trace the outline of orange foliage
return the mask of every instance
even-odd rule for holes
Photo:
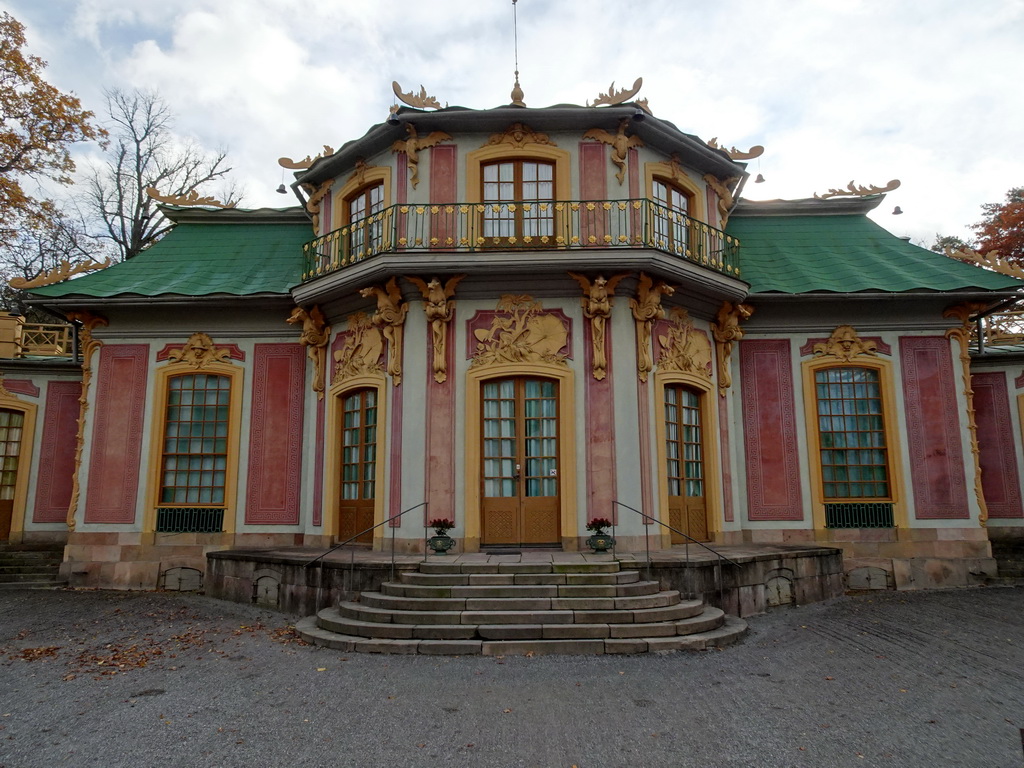
[[[985,216],[982,221],[971,227],[977,234],[976,250],[982,253],[988,253],[993,250],[1009,262],[1024,266],[1024,186],[1008,190],[1004,203],[992,203],[981,206]]]

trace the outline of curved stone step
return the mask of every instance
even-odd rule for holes
[[[460,586],[465,585],[480,586],[523,585],[609,585],[634,583],[640,580],[639,571],[631,570],[611,573],[554,573],[550,572],[536,573],[437,573],[413,571],[404,571],[398,575],[401,584],[427,586]]]
[[[655,595],[661,591],[659,581],[637,581],[623,584],[543,584],[527,585],[511,584],[489,585],[485,584],[467,585],[427,585],[398,582],[384,582],[379,590],[383,595],[411,598],[434,599],[512,599],[535,598],[618,598]]]

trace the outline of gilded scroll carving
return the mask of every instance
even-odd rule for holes
[[[979,509],[979,525],[986,528],[988,517],[988,510],[983,491],[980,458],[980,450],[977,437],[977,426],[974,402],[974,393],[971,380],[970,363],[970,341],[973,324],[972,317],[976,313],[987,309],[988,304],[968,302],[947,308],[943,313],[943,317],[959,320],[960,325],[946,331],[945,336],[956,340],[959,346],[959,357],[962,368],[963,392],[966,401],[968,426],[975,473],[974,484],[975,494]]]
[[[413,123],[407,122],[406,127],[408,138],[404,140],[398,140],[393,143],[391,148],[393,152],[405,152],[410,172],[410,182],[414,190],[417,188],[419,180],[418,171],[419,151],[453,139],[449,134],[442,131],[433,131],[424,138],[420,138]]]
[[[287,320],[289,324],[301,324],[302,328],[299,342],[307,348],[307,355],[313,363],[313,375],[312,388],[318,399],[323,399],[325,386],[326,352],[331,333],[331,329],[318,305],[315,305],[308,311],[301,307],[295,307]]]
[[[380,361],[384,348],[384,341],[380,330],[374,326],[372,319],[364,313],[358,312],[349,316],[344,341],[340,349],[335,351],[333,356],[335,363],[334,378],[341,381],[359,376],[383,376],[384,369]]]
[[[607,279],[600,275],[591,282],[586,276],[577,273],[567,272],[579,284],[584,294],[581,300],[583,315],[591,321],[592,351],[592,374],[595,379],[602,380],[606,377],[607,367],[606,344],[606,322],[610,316],[615,288],[621,280],[628,276],[628,273],[620,274]]]
[[[646,382],[653,365],[651,346],[652,342],[652,330],[654,322],[664,318],[666,314],[661,302],[663,296],[670,296],[675,292],[674,288],[663,281],[656,283],[645,273],[641,273],[635,298],[629,300],[636,327],[637,359],[637,370],[640,381]]]
[[[710,148],[721,150],[727,153],[732,160],[744,161],[759,158],[764,152],[764,147],[761,145],[755,145],[746,151],[739,150],[735,146],[727,147],[723,145],[718,145],[717,137],[709,140],[707,144]]]
[[[149,186],[145,190],[146,194],[151,198],[159,202],[167,204],[181,206],[192,206],[211,207],[225,209],[235,208],[237,204],[233,202],[226,204],[212,197],[200,197],[197,190],[192,190],[184,195],[162,195],[156,187]]]
[[[739,323],[750,318],[755,309],[749,304],[736,304],[726,301],[721,306],[711,327],[716,346],[718,365],[718,382],[719,394],[724,397],[732,383],[730,361],[734,344],[743,338],[744,332]]]
[[[604,93],[600,93],[593,103],[587,102],[587,107],[595,107],[601,105],[607,105],[612,106],[624,103],[628,101],[640,91],[643,81],[642,77],[638,77],[635,81],[632,88],[616,90],[614,80],[610,85],[608,91]]]
[[[568,333],[563,322],[558,316],[544,312],[540,302],[527,295],[502,295],[496,308],[500,314],[495,316],[489,328],[478,328],[474,333],[477,343],[471,367],[478,367],[506,363],[519,363],[540,362],[566,365],[566,357],[560,351],[567,345]]]
[[[171,348],[168,353],[168,360],[173,363],[184,363],[197,370],[201,370],[213,363],[230,362],[231,350],[217,347],[208,334],[198,332],[191,335],[185,345],[179,348]]]
[[[372,286],[360,290],[360,295],[364,297],[376,296],[377,308],[371,319],[374,324],[382,328],[384,336],[388,340],[387,371],[396,386],[401,385],[402,367],[403,329],[408,310],[408,304],[403,301],[396,277],[391,277],[384,287]]]
[[[41,287],[61,282],[77,275],[104,269],[112,264],[113,260],[108,257],[103,263],[91,260],[73,263],[63,259],[56,268],[43,272],[31,279],[16,277],[8,281],[10,287],[19,290]]]
[[[67,526],[69,531],[74,531],[76,527],[75,519],[80,498],[81,486],[80,479],[81,465],[85,439],[85,431],[89,392],[92,376],[92,355],[103,346],[101,341],[94,339],[92,333],[98,327],[109,325],[105,317],[82,310],[68,312],[66,316],[70,322],[78,324],[79,344],[82,356],[82,375],[81,394],[79,399],[80,409],[77,425],[76,442],[71,494],[67,516]]]
[[[418,288],[424,300],[424,310],[427,320],[430,324],[433,356],[432,369],[434,378],[437,383],[443,383],[447,378],[447,360],[446,343],[447,327],[453,315],[455,302],[450,300],[458,284],[467,275],[458,275],[447,280],[443,286],[436,276],[427,283],[420,278],[412,276],[406,278]]]
[[[440,109],[443,107],[436,98],[427,94],[425,88],[422,84],[419,93],[409,92],[403,92],[400,85],[397,81],[392,81],[392,88],[395,95],[402,102],[410,106],[421,109]],[[393,109],[392,112],[398,111]]]
[[[313,230],[315,234],[319,234],[320,214],[322,202],[331,189],[334,179],[325,181],[315,188],[309,184],[302,184],[301,187],[309,196],[306,202],[306,210],[311,214]]]
[[[662,348],[658,363],[659,370],[692,373],[710,380],[712,368],[710,342],[705,334],[695,330],[687,310],[675,306],[670,313],[670,324],[667,335],[661,335],[658,339]]]
[[[283,168],[293,170],[305,170],[312,166],[317,160],[334,154],[334,149],[328,145],[323,145],[323,152],[312,158],[309,154],[302,160],[296,161],[287,157],[282,157],[278,159],[279,165]]]
[[[1020,279],[1024,279],[1024,268],[1001,257],[997,251],[993,250],[983,254],[975,250],[965,247],[957,249],[946,247],[944,251],[946,256],[989,269],[999,273]]]
[[[611,146],[610,158],[612,163],[617,166],[618,170],[616,177],[620,186],[623,184],[626,166],[627,153],[630,148],[646,146],[639,136],[626,136],[626,128],[631,121],[627,118],[621,120],[616,134],[611,134],[603,129],[597,128],[589,129],[582,138],[598,141]]]
[[[868,339],[861,339],[855,329],[849,325],[841,325],[835,329],[828,340],[814,345],[813,354],[818,357],[832,357],[840,361],[848,362],[860,356],[877,356],[877,345],[875,341]]]
[[[851,180],[845,189],[833,188],[822,194],[815,193],[813,198],[824,199],[841,196],[854,196],[861,197],[884,193],[897,189],[901,183],[897,178],[888,182],[885,186],[881,187],[871,185],[865,186],[861,185],[857,185]]]
[[[738,179],[738,177],[731,177],[723,181],[711,174],[706,174],[703,178],[706,183],[716,192],[717,198],[717,207],[721,220],[721,226],[725,227],[728,221],[729,214],[734,204],[734,196],[730,188]]]
[[[536,131],[522,123],[517,122],[509,126],[504,132],[493,134],[483,146],[490,146],[507,144],[517,148],[522,148],[531,144],[536,144],[552,146],[557,146],[547,135]]]

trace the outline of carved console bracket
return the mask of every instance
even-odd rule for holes
[[[431,328],[433,358],[432,367],[434,379],[438,384],[447,380],[447,356],[446,345],[447,327],[453,315],[455,302],[450,300],[458,283],[467,276],[463,274],[448,279],[443,286],[438,278],[434,276],[428,283],[416,276],[405,277],[418,288],[424,300],[424,311]]]
[[[736,304],[727,301],[722,304],[711,327],[716,346],[718,365],[718,382],[719,394],[724,397],[727,389],[731,387],[732,382],[730,362],[732,349],[735,343],[742,339],[744,332],[740,326],[740,322],[748,319],[754,313],[754,307],[746,303]]]
[[[326,322],[319,305],[315,305],[308,311],[299,306],[295,308],[287,320],[289,324],[302,324],[302,329],[299,342],[307,348],[307,355],[313,363],[313,375],[312,388],[318,399],[323,399],[325,387],[326,354],[331,332],[331,328]]]
[[[606,377],[607,367],[606,344],[606,322],[610,316],[615,287],[630,273],[620,274],[606,280],[602,275],[597,277],[591,282],[586,276],[568,271],[569,276],[576,280],[584,294],[581,300],[583,315],[591,321],[592,351],[592,374],[595,379],[602,380]]]
[[[442,131],[433,131],[424,138],[420,139],[413,123],[407,122],[406,127],[408,139],[395,141],[391,148],[393,152],[405,152],[410,172],[410,182],[413,188],[417,188],[419,180],[418,172],[419,150],[429,148],[446,141],[453,141],[452,136]]]
[[[635,298],[629,300],[636,327],[637,369],[639,380],[645,383],[653,366],[651,345],[653,324],[659,319],[663,319],[667,314],[661,304],[662,297],[672,295],[676,290],[662,280],[656,284],[646,273],[641,273]]]
[[[384,336],[388,342],[387,371],[396,386],[401,385],[402,367],[403,329],[408,310],[408,304],[403,301],[396,277],[391,277],[384,287],[372,286],[360,290],[360,295],[364,297],[376,296],[377,308],[371,319],[374,324],[382,328]]]
[[[600,142],[611,146],[611,162],[619,168],[616,177],[620,186],[623,184],[626,167],[626,161],[629,148],[641,147],[645,146],[641,138],[637,136],[626,136],[626,128],[631,121],[627,118],[621,120],[616,134],[612,135],[603,129],[593,128],[587,131],[583,136],[584,140],[588,139]]]

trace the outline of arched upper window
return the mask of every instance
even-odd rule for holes
[[[381,214],[385,204],[385,184],[381,181],[364,187],[355,193],[345,198],[344,208],[345,224],[349,229],[347,244],[349,258],[359,259],[372,254],[380,249],[383,241],[383,224]]]

